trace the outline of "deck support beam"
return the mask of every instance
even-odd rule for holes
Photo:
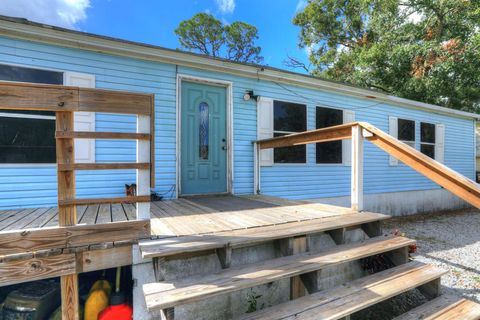
[[[352,156],[351,163],[351,206],[352,210],[359,211],[363,211],[363,143],[364,145],[362,128],[358,125],[354,125],[351,129],[352,133],[352,141],[351,145],[352,149],[351,156]]]

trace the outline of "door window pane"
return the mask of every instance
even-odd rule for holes
[[[208,160],[209,152],[208,147],[209,149],[209,107],[207,103],[203,102],[199,106],[199,115],[200,113],[199,122],[199,155],[200,159],[204,160]]]
[[[330,142],[316,143],[316,163],[342,163],[342,141],[332,141]],[[318,129],[343,124],[343,110],[321,107],[316,107],[316,128]]]
[[[282,136],[298,132],[306,131],[307,120],[306,117],[306,105],[280,101],[274,101],[274,137]],[[278,148],[274,148],[274,163],[306,163],[306,146],[301,146]]]

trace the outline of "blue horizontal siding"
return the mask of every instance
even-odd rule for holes
[[[417,149],[420,139],[419,121],[445,124],[445,164],[470,178],[474,178],[474,124],[472,120],[430,113],[422,110],[404,108],[375,101],[289,85],[184,67],[127,58],[0,37],[0,63],[7,63],[93,74],[96,76],[96,87],[100,88],[151,93],[155,94],[155,120],[156,191],[169,197],[173,195],[176,178],[176,73],[229,81],[233,82],[233,145],[234,161],[233,186],[235,194],[250,194],[253,189],[253,148],[251,142],[257,138],[256,122],[257,118],[255,101],[243,101],[243,95],[246,90],[254,90],[257,95],[307,104],[307,129],[315,129],[315,106],[338,107],[355,111],[356,120],[369,122],[388,133],[388,116],[395,116],[417,120]],[[279,164],[261,169],[262,190],[264,194],[289,198],[309,198],[343,196],[350,194],[350,167],[342,165],[319,165],[315,163],[315,146],[310,144],[307,148],[307,164],[287,165]],[[54,166],[0,166],[0,209],[56,205],[56,172]],[[365,146],[364,192],[370,193],[433,189],[439,187],[404,165],[389,166],[389,156],[368,142]],[[135,172],[130,170],[79,172],[77,176],[77,197],[96,197],[119,196],[124,194],[124,184],[135,182]],[[131,141],[98,140],[96,144],[96,162],[135,161],[136,143]],[[134,116],[96,113],[96,131],[134,132],[136,125]]]

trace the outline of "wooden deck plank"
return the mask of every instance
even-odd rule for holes
[[[201,210],[205,211],[212,220],[217,224],[219,224],[225,226],[225,230],[231,230],[243,228],[237,223],[231,221],[220,212],[214,210],[192,201],[189,199],[184,198],[182,201],[187,204],[193,207],[195,207]]]
[[[280,319],[291,320],[310,320],[319,319],[330,320],[343,318],[368,307],[402,293],[430,282],[442,276],[445,272],[438,269],[430,265],[426,265],[419,262],[411,262],[356,280],[335,288],[325,290],[306,296],[250,314],[241,317],[242,320],[260,319],[265,320],[276,320]]]
[[[307,221],[288,223],[270,226],[221,232],[209,235],[195,236],[186,236],[169,239],[152,241],[147,244],[140,244],[143,257],[148,258],[173,255],[182,253],[213,249],[224,247],[227,244],[234,247],[243,246],[284,238],[304,235],[353,226],[389,218],[389,216],[371,213],[365,213],[361,214],[354,214]]]
[[[169,210],[174,211],[178,214],[176,218],[180,224],[187,225],[195,234],[208,233],[213,232],[217,229],[211,227],[204,217],[203,215],[199,215],[194,213],[187,207],[182,205],[182,204],[175,201],[164,201],[164,208]]]
[[[58,220],[58,207],[51,207],[53,208],[49,208],[45,215],[44,214],[40,220],[36,220],[30,225],[26,227],[28,228],[38,228],[46,226],[49,222],[57,217]]]
[[[88,205],[85,212],[81,218],[78,223],[81,224],[87,224],[92,225],[90,224],[95,224],[96,219],[100,205],[96,204],[94,205]]]
[[[14,213],[14,214],[10,215],[7,219],[3,220],[1,224],[0,225],[0,229],[3,230],[8,229],[12,224],[15,228],[16,223],[22,219],[31,218],[30,214],[34,214],[32,213],[38,209],[36,208],[27,208],[29,209],[24,209]]]
[[[451,295],[443,295],[419,306],[398,317],[397,317],[392,320],[454,320],[458,319],[467,320],[475,320],[480,319],[480,305],[471,301],[467,300],[463,298]]]
[[[205,210],[205,208],[198,207],[193,204],[185,199],[179,199],[175,201],[178,201],[184,207],[196,214],[201,216],[202,219],[210,226],[215,229],[213,232],[217,232],[227,230],[231,230],[232,228],[228,223],[224,223],[221,219],[216,219],[214,213],[210,212],[213,210]]]
[[[129,220],[135,220],[136,218],[136,209],[134,205],[130,203],[125,203],[121,204],[123,208],[128,219]]]
[[[14,223],[9,226],[5,227],[7,228],[2,229],[2,231],[23,229],[29,224],[36,220],[36,219],[40,217],[47,211],[48,211],[48,208],[39,208],[34,210],[29,214],[25,214],[19,213],[22,217]]]
[[[112,221],[115,222],[124,221],[128,221],[128,219],[122,205],[120,204],[113,204],[111,205],[111,209]]]
[[[333,266],[343,263],[386,252],[408,246],[416,241],[401,237],[385,238],[380,236],[380,239],[369,239],[363,242],[345,245],[339,245],[332,250],[320,253],[306,253],[259,262],[243,266],[233,267],[217,273],[184,279],[171,283],[166,282],[146,284],[143,287],[148,311],[159,310],[197,301],[202,299],[232,292],[287,278]],[[171,286],[174,288],[169,290],[164,289]]]
[[[165,206],[161,206],[159,202],[151,205],[151,212],[158,218],[157,223],[163,223],[167,229],[168,229],[176,235],[188,234],[192,234],[195,232],[186,225],[179,224],[177,219],[179,215],[175,214],[177,216],[169,216],[169,212],[165,211]]]
[[[100,205],[96,219],[95,224],[99,224],[112,222],[111,205],[109,204],[100,204]]]

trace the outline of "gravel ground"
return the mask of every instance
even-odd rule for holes
[[[468,210],[442,213],[422,214],[411,216],[393,218],[386,221],[384,225],[384,232],[390,234],[397,230],[409,237],[417,240],[417,254],[413,255],[416,260],[432,264],[449,272],[442,277],[442,292],[462,296],[480,303],[480,212],[476,210]],[[415,289],[371,307],[352,315],[351,320],[389,320],[409,310],[426,302],[425,298],[419,291]]]
[[[409,237],[417,240],[417,253],[413,256],[416,260],[434,265],[449,272],[442,279],[442,292],[455,294],[475,301],[480,302],[480,213],[477,209],[460,211],[440,213],[425,214],[403,217],[393,218],[386,221],[384,227],[385,232],[392,233],[397,229]]]

